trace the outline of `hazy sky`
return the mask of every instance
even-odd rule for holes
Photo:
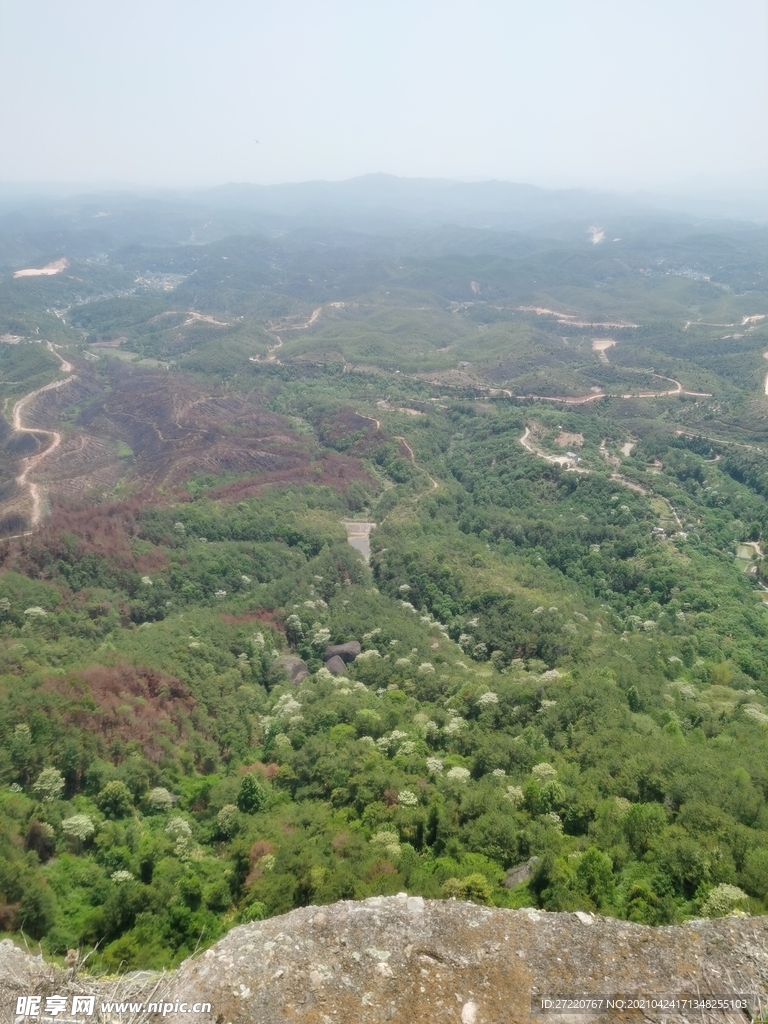
[[[506,179],[548,185],[659,186],[699,175],[727,177],[768,167],[768,0],[214,0],[0,0],[0,182],[65,181],[175,185],[339,179],[379,170],[406,176]]]

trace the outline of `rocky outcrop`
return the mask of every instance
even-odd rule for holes
[[[328,659],[325,664],[325,668],[334,675],[344,675],[346,671],[346,664],[342,658],[335,654],[334,656]]]
[[[307,665],[302,659],[295,655],[282,655],[275,659],[270,667],[269,672],[270,676],[273,680],[278,678],[280,674],[284,672],[288,677],[293,685],[297,685],[306,679],[310,673]]]
[[[31,995],[43,992],[53,994],[57,980],[64,980],[64,972],[47,963],[39,956],[33,956],[16,947],[10,939],[0,940],[0,1022],[13,1021],[16,1000],[19,995]]]
[[[507,888],[512,888],[522,883],[527,881],[532,877],[537,864],[539,863],[539,857],[533,856],[527,861],[508,870],[504,880],[502,884]]]
[[[357,641],[349,641],[343,644],[332,645],[326,648],[325,655],[326,662],[334,657],[338,657],[348,663],[353,661],[361,654],[361,644]]]
[[[123,1018],[123,1024],[141,1024],[163,1019],[171,1024],[360,1024],[428,1024],[447,1021],[462,1024],[590,1024],[595,1021],[691,1021],[746,1024],[748,1016],[737,1012],[672,1012],[664,1006],[646,1006],[641,1013],[534,1013],[542,996],[639,996],[647,998],[764,993],[768,984],[768,918],[727,918],[656,929],[583,913],[551,914],[535,910],[499,910],[453,901],[430,901],[403,895],[296,910],[278,918],[237,927],[212,948],[185,963],[176,973],[160,979],[128,976],[122,983],[136,991],[140,983],[171,1007],[164,1013]],[[23,953],[4,954],[0,943],[0,991],[3,995],[2,1020],[11,1020],[11,1000],[38,984],[50,986],[50,967]],[[82,977],[67,982],[62,971],[58,988],[74,985],[110,999],[123,999],[115,982],[96,983]],[[176,1003],[192,1004],[210,1002],[210,1012],[175,1012]]]

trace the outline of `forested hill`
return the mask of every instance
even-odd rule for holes
[[[111,969],[173,965],[234,926],[309,905],[401,892],[498,906],[590,911],[652,925],[768,909],[768,637],[762,543],[768,529],[765,239],[746,227],[683,236],[677,224],[626,241],[560,240],[449,229],[400,236],[404,254],[393,254],[392,236],[308,237],[239,236],[204,244],[143,246],[123,237],[105,252],[83,233],[31,261],[9,256],[0,281],[0,390],[5,402],[0,461],[0,929],[39,941],[50,956],[97,947],[92,963]],[[372,524],[369,562],[346,541],[349,522]],[[17,253],[36,239],[13,235]]]

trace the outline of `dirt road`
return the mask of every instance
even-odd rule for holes
[[[440,483],[434,479],[426,470],[415,462],[415,456],[413,451],[406,439],[400,435],[395,435],[395,438],[400,441],[406,450],[408,458],[414,466],[426,475],[430,481],[432,489],[437,489]],[[380,421],[370,416],[356,412],[359,417],[375,424],[376,429],[380,430]]]
[[[531,453],[551,463],[559,465],[561,468],[572,469],[576,468],[574,460],[567,456],[562,456],[546,455],[541,452],[528,440],[530,436],[530,428],[526,427],[524,433],[519,440],[522,446]],[[583,472],[586,470],[582,469],[579,471]]]
[[[653,374],[659,379],[669,381],[675,387],[662,391],[648,391],[636,393],[614,394],[608,394],[600,390],[584,396],[546,396],[531,394],[515,396],[510,390],[502,389],[504,395],[511,398],[522,398],[563,403],[564,404],[584,404],[604,398],[639,399],[652,399],[671,396],[678,396],[683,395],[697,397],[712,397],[711,393],[684,390],[681,382],[660,374]],[[612,342],[599,342],[599,346],[616,344]],[[605,354],[605,350],[600,348],[599,353],[601,359]],[[768,394],[768,377],[766,383],[766,394]],[[768,359],[768,352],[764,355]],[[596,351],[599,350],[593,345]]]
[[[415,461],[415,457],[413,451],[405,438],[399,435],[395,435],[397,439],[401,441],[408,453],[408,456],[414,467],[427,475],[431,483],[432,489],[437,489],[439,484],[424,468],[419,466]]]
[[[28,487],[32,503],[32,509],[30,523],[32,529],[38,525],[42,514],[42,497],[39,485],[28,479],[30,473],[61,444],[61,433],[41,428],[27,427],[22,424],[22,415],[26,406],[38,396],[61,387],[77,378],[72,372],[73,366],[58,353],[49,341],[46,345],[60,361],[62,372],[71,374],[66,379],[52,382],[30,393],[17,401],[13,407],[12,420],[13,429],[18,432],[50,437],[51,441],[47,448],[35,455],[24,459],[22,472],[17,476],[16,481],[20,487]]]

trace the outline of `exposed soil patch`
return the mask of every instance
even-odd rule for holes
[[[605,352],[616,344],[615,340],[609,339],[592,339],[591,346],[593,351],[597,353],[601,361],[602,362],[607,365],[609,361]]]
[[[227,327],[232,325],[228,322],[218,321],[211,316],[193,311],[189,311],[187,318],[181,325],[182,327],[191,325],[196,322],[204,323],[216,326]]]
[[[523,312],[532,312],[540,315],[553,316],[557,318],[559,323],[588,328],[609,328],[613,329],[638,328],[637,324],[622,320],[608,321],[592,321],[585,318],[583,314],[568,314],[542,307],[528,306],[518,306],[517,310]]]
[[[393,412],[397,412],[412,416],[422,416],[426,414],[410,407],[394,407],[389,404],[388,400],[385,399],[377,401],[377,407],[385,411]]]
[[[295,316],[286,317],[279,320],[269,321],[267,325],[270,331],[306,330],[312,327],[318,320],[322,313],[322,306],[316,308],[309,317],[303,320]],[[343,303],[329,303],[335,308],[342,308],[347,304]]]
[[[17,279],[20,278],[42,276],[53,276],[61,273],[70,266],[69,262],[65,257],[48,264],[42,268],[31,268],[19,270],[13,273],[13,277]]]
[[[555,443],[559,446],[565,448],[581,448],[584,443],[584,436],[580,433],[571,433],[563,431],[555,439]]]
[[[542,452],[538,446],[536,437],[529,427],[526,427],[524,433],[520,438],[520,443],[526,450],[551,463],[559,465],[562,469],[571,470],[576,470],[576,461],[567,456],[562,456],[548,455]]]

